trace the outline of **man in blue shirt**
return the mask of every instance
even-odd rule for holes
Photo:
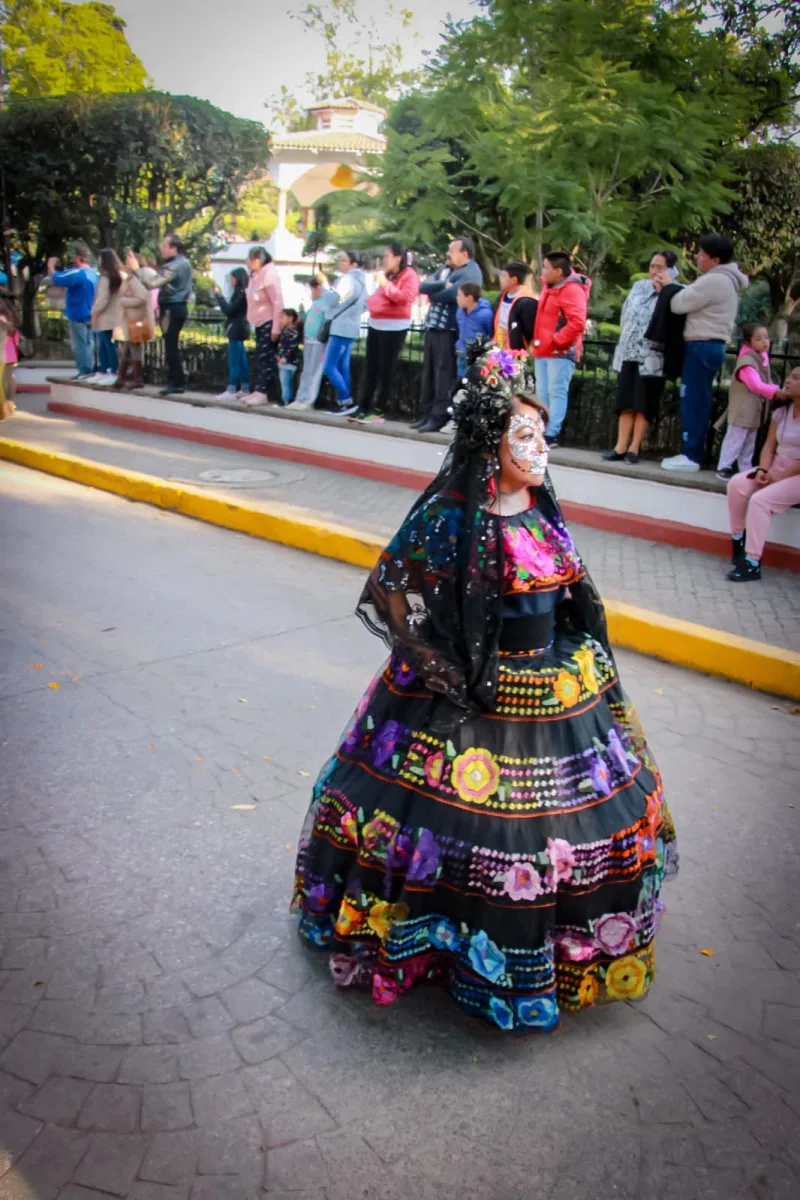
[[[76,378],[85,378],[93,374],[95,353],[94,340],[91,328],[91,311],[99,274],[90,266],[90,250],[84,245],[79,245],[74,249],[73,266],[64,270],[56,270],[57,258],[48,259],[47,270],[53,286],[66,288],[66,315],[69,322],[71,343],[78,370]]]

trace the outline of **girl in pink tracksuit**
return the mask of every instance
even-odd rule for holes
[[[750,582],[761,578],[760,562],[771,517],[800,503],[800,367],[795,367],[784,386],[783,392],[789,399],[789,403],[777,409],[771,420],[769,432],[756,469],[733,476],[728,486],[728,504],[733,543],[734,566],[727,578],[733,582]]]

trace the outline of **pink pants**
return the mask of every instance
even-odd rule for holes
[[[800,503],[800,475],[795,475],[770,485],[758,487],[754,479],[748,479],[748,473],[740,473],[733,477],[728,484],[727,494],[731,529],[734,534],[747,529],[746,554],[760,560],[766,540],[770,519],[773,514],[783,512]],[[773,468],[780,469],[795,465],[795,461],[775,456]]]
[[[738,465],[742,470],[747,471],[751,469],[756,446],[757,429],[751,429],[729,424],[721,447],[718,465],[718,471]]]

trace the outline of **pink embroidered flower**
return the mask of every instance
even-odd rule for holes
[[[347,840],[354,844],[357,844],[357,824],[356,817],[351,812],[344,812],[340,819],[340,826]]]
[[[534,900],[543,890],[540,876],[531,863],[518,862],[513,864],[506,873],[504,881],[504,891],[514,900]]]
[[[445,756],[443,751],[439,750],[427,756],[425,760],[424,767],[426,780],[430,787],[436,788],[441,782],[445,764]]]
[[[597,943],[606,953],[617,956],[627,950],[632,937],[635,933],[636,925],[632,918],[627,913],[617,913],[603,915],[594,924],[594,934]]]
[[[374,1002],[380,1005],[386,1005],[390,1004],[396,1000],[398,993],[397,986],[394,980],[382,976],[376,971],[373,977],[372,993]]]
[[[537,541],[529,530],[524,527],[506,526],[504,530],[504,542],[507,558],[510,565],[522,570],[535,577],[551,577],[556,571],[555,554],[545,545]]]
[[[331,974],[336,985],[342,987],[350,986],[358,972],[359,965],[356,959],[344,954],[335,954],[330,957],[329,966]]]
[[[571,877],[576,861],[574,851],[570,843],[563,839],[558,838],[554,839],[548,838],[547,845],[547,852],[553,868],[555,883],[568,881]]]
[[[569,931],[557,937],[557,947],[558,957],[564,961],[578,962],[587,961],[593,957],[595,952],[593,940],[588,936],[576,931]]]

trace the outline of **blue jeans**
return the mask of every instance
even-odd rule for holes
[[[462,379],[466,373],[467,365],[465,354],[457,352],[456,361],[457,385],[460,387]]]
[[[724,342],[716,340],[690,340],[685,342],[685,351],[681,382],[681,415],[683,427],[682,452],[692,460],[702,465],[705,455],[705,445],[711,413],[713,382],[726,360],[726,347]]]
[[[297,364],[282,364],[278,363],[278,368],[282,402],[285,405],[291,403],[294,397],[294,379],[297,368]]]
[[[77,367],[78,376],[90,376],[94,371],[95,346],[93,334],[89,322],[69,321],[71,346]]]
[[[240,390],[249,389],[249,364],[244,342],[239,340],[228,340],[228,357],[229,375],[227,391],[233,394]]]
[[[330,380],[334,387],[340,406],[351,400],[350,362],[352,346],[354,339],[330,334],[324,364],[324,373]]]
[[[554,439],[560,433],[567,413],[570,384],[576,365],[572,359],[564,357],[535,358],[535,380],[537,397],[548,408],[549,420],[545,435]]]
[[[109,373],[116,372],[118,368],[118,361],[117,350],[113,340],[113,330],[100,330],[97,336],[98,364],[98,370],[103,373]]]

